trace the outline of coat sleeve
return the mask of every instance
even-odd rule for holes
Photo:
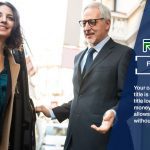
[[[27,148],[25,149],[35,150],[36,143],[35,142],[35,123],[36,119],[33,101],[32,100],[29,96],[28,82],[28,78],[26,64],[25,60],[24,51],[13,50],[13,54],[16,62],[20,64],[20,72],[18,77],[16,90],[14,96],[13,112],[12,117],[11,132],[10,143],[12,143],[13,147],[12,149],[19,150],[24,149],[25,146]]]
[[[64,103],[63,105],[56,107],[52,109],[58,121],[61,122],[68,118],[69,118],[71,106],[72,100],[67,103]]]

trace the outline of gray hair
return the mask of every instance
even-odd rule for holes
[[[84,8],[84,12],[87,8],[95,8],[99,9],[101,17],[105,19],[106,20],[111,20],[111,14],[109,9],[101,3],[99,2],[93,2],[89,4]]]

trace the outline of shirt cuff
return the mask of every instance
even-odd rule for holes
[[[114,114],[116,118],[116,111],[114,109],[110,109],[110,112],[111,110]]]
[[[118,119],[117,120],[117,115],[115,110],[114,109],[110,109],[110,112],[111,110],[114,114],[115,118],[113,123],[113,127],[115,125]]]
[[[49,110],[52,121],[54,119],[56,119],[56,117],[52,109]]]

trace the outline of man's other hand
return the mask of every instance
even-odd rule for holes
[[[92,126],[91,124],[91,128],[97,131],[97,132],[105,134],[107,132],[108,132],[111,127],[112,127],[114,119],[115,119],[115,115],[114,111],[110,110],[106,111],[103,117],[102,123],[98,128],[97,126],[93,124]]]

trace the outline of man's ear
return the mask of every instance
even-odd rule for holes
[[[105,20],[106,28],[107,31],[109,31],[111,23],[111,21],[109,20]]]

